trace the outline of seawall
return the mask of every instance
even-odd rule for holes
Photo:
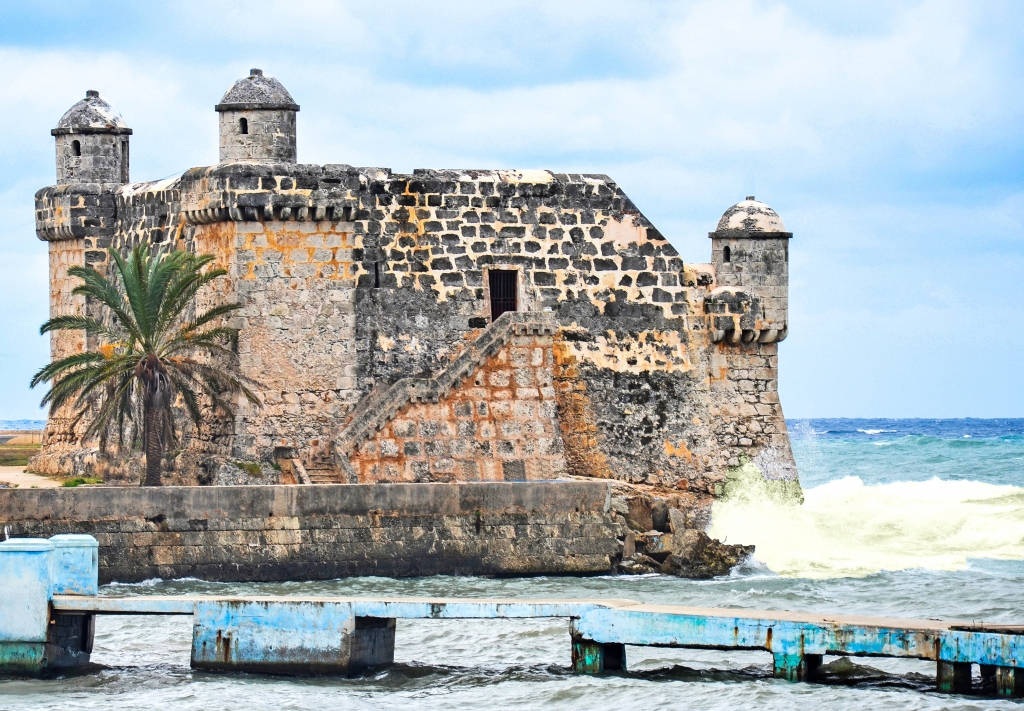
[[[87,533],[99,541],[100,582],[189,577],[221,581],[311,580],[355,576],[586,574],[610,571],[618,555],[624,524],[610,507],[607,482],[553,481],[545,482],[503,482],[286,486],[134,487],[88,487],[41,490],[0,490],[0,528],[13,537],[47,537],[63,533]]]

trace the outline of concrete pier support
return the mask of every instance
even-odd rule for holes
[[[971,680],[971,664],[964,662],[952,662],[941,660],[937,661],[937,670],[936,681],[938,690],[950,693],[967,694],[971,692],[972,687]]]
[[[358,672],[363,670],[392,664],[394,660],[396,620],[392,618],[364,617],[355,617],[355,626],[351,640],[351,653],[349,665],[350,672]]]
[[[598,643],[575,635],[572,640],[572,664],[574,672],[586,674],[600,674],[607,671],[626,671],[626,660],[625,645],[614,643]]]
[[[1024,669],[1010,667],[996,666],[993,673],[995,685],[995,695],[1005,697],[1020,697],[1024,696]]]
[[[89,663],[94,633],[94,615],[87,613],[60,613],[51,610],[49,602],[53,594],[96,595],[98,588],[98,560],[97,541],[90,536],[63,535],[45,539],[11,539],[0,543],[0,629],[0,670],[11,674],[36,676]]]
[[[237,671],[297,675],[332,675],[343,674],[394,662],[395,620],[387,618],[355,617],[350,601],[314,600],[291,601],[280,599],[250,599],[204,600],[195,607],[191,664],[193,668],[215,671]]]
[[[812,681],[823,660],[823,654],[797,654],[775,653],[773,663],[773,674],[775,678],[785,679],[789,681]]]

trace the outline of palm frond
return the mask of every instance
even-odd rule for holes
[[[106,275],[88,266],[72,267],[67,273],[82,280],[72,293],[87,297],[109,313],[104,316],[74,315],[57,316],[44,323],[41,332],[81,330],[106,342],[95,350],[75,354],[49,364],[36,373],[31,384],[51,383],[42,403],[54,411],[64,408],[74,408],[73,429],[86,419],[85,437],[99,436],[103,447],[113,432],[123,447],[138,446],[140,438],[156,447],[147,446],[147,463],[176,439],[175,423],[182,410],[197,427],[202,426],[205,403],[212,403],[214,411],[234,418],[233,397],[240,395],[259,407],[254,383],[238,374],[237,330],[216,323],[241,308],[239,304],[218,304],[195,315],[195,301],[201,290],[228,273],[222,268],[210,268],[214,256],[153,247],[143,242],[124,255],[112,248]],[[147,432],[157,436],[147,441]]]
[[[75,354],[50,363],[37,371],[30,383],[30,387],[34,387],[42,382],[48,382],[66,371],[68,371],[99,362],[105,361],[106,357],[100,352],[87,351]]]
[[[40,335],[53,331],[70,330],[82,330],[91,335],[102,335],[112,339],[117,339],[122,335],[112,331],[104,324],[96,319],[86,316],[70,315],[55,317],[45,322],[40,328]]]

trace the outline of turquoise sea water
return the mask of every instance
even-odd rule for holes
[[[0,430],[42,430],[45,426],[45,420],[35,420],[21,419],[19,420],[0,420]]]
[[[714,528],[730,541],[756,543],[756,559],[726,578],[692,582],[663,576],[506,579],[437,577],[405,580],[366,578],[310,583],[264,584],[218,584],[189,580],[106,587],[103,594],[219,593],[562,597],[615,597],[665,603],[1012,622],[1024,622],[1024,420],[813,420],[791,422],[794,449],[805,488],[805,503],[797,505],[759,499],[756,491],[715,508]],[[107,668],[94,674],[54,680],[0,681],[0,709],[135,708],[180,709],[576,708],[665,709],[671,708],[884,709],[1019,708],[1021,702],[934,694],[934,664],[914,661],[828,659],[823,684],[791,684],[769,678],[769,654],[627,648],[630,672],[593,679],[570,674],[567,624],[555,621],[399,621],[395,667],[364,677],[311,679],[194,673],[188,666],[191,631],[189,619],[102,618],[98,623],[94,659]]]

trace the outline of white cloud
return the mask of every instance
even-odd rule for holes
[[[499,5],[396,3],[304,3],[299,11],[281,0],[253,0],[245,5],[209,0],[174,4],[160,16],[176,39],[127,53],[0,47],[0,88],[6,100],[0,130],[9,140],[0,157],[0,252],[16,266],[0,286],[0,321],[14,338],[30,338],[4,299],[34,280],[45,246],[35,240],[31,226],[32,192],[53,180],[51,126],[89,87],[118,106],[135,133],[132,139],[133,179],[152,179],[216,160],[216,102],[233,81],[255,65],[282,79],[302,107],[299,119],[299,160],[386,166],[405,171],[418,167],[542,167],[609,173],[692,261],[707,259],[707,232],[728,205],[752,189],[779,209],[794,233],[794,308],[832,326],[800,332],[796,322],[783,356],[805,364],[830,347],[894,349],[889,335],[833,325],[863,318],[858,303],[884,304],[897,296],[912,308],[928,301],[927,286],[955,254],[990,250],[1016,260],[1021,255],[1021,176],[1006,160],[1021,151],[1019,72],[1019,39],[993,32],[1001,10],[944,1],[864,5],[864,21],[847,31],[850,20],[780,3],[743,0],[686,3],[532,2]],[[965,259],[955,280],[941,285],[956,308],[943,319],[962,322],[980,302],[1005,300],[1014,288],[987,277],[984,259]],[[825,371],[807,370],[797,400],[805,412]],[[869,387],[843,398],[871,401],[885,415],[886,390]],[[923,372],[945,372],[939,356],[923,352],[916,363]],[[995,404],[1024,394],[1012,388],[978,398]],[[990,341],[987,353],[1001,363],[1007,347]],[[923,332],[939,339],[946,324],[922,323]],[[817,308],[831,293],[843,295],[828,311]],[[2,382],[0,398],[24,386]],[[842,396],[827,414],[845,414]]]

